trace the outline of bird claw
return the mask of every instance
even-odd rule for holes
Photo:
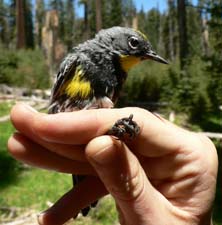
[[[134,121],[133,120],[133,114],[132,114],[128,117],[117,120],[110,130],[106,133],[109,135],[115,136],[118,140],[122,140],[125,139],[126,136],[130,138],[131,139],[135,138],[139,133],[140,132],[140,128],[136,122]]]

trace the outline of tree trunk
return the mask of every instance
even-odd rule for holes
[[[169,31],[169,51],[170,59],[173,61],[175,57],[174,56],[174,38],[173,23],[173,11],[172,13],[173,7],[173,0],[168,0],[169,12],[169,19],[168,23]]]
[[[45,15],[44,8],[44,1],[42,0],[36,0],[35,7],[35,33],[36,43],[37,47],[41,47],[42,45],[41,35],[42,31],[43,23]]]
[[[24,1],[22,0],[16,0],[16,19],[17,35],[17,48],[24,48],[25,46],[25,26],[24,9]]]
[[[178,10],[178,19],[179,37],[180,55],[180,63],[181,69],[184,69],[186,62],[186,61],[188,54],[188,48],[187,37],[186,20],[186,11],[185,0],[177,0]]]
[[[208,21],[207,18],[202,18],[202,40],[203,52],[205,56],[209,56],[209,37],[208,24],[207,26]]]
[[[132,28],[136,30],[138,30],[138,15],[135,15],[132,19]]]
[[[5,44],[6,44],[8,40],[7,39],[7,24],[5,12],[5,8],[4,1],[2,0],[0,0],[0,29],[1,27],[0,32],[0,39],[4,45]]]
[[[101,0],[96,0],[96,30],[97,32],[102,29],[102,22],[101,7]]]
[[[89,9],[88,1],[84,1],[83,3],[84,7],[84,39],[88,39],[90,34],[89,28],[89,24],[88,17],[89,12],[87,11],[89,11],[88,7]]]
[[[57,68],[59,64],[64,57],[65,53],[67,52],[65,47],[63,43],[61,41],[58,36],[59,26],[59,20],[58,11],[56,10],[51,10],[46,12],[46,17],[44,25],[42,29],[42,47],[45,54],[46,60],[46,62],[49,68],[49,73],[52,79],[51,80],[53,84],[54,79],[54,75],[55,75],[58,68]]]

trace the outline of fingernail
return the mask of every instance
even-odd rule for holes
[[[110,138],[109,136],[109,139],[103,137],[103,140],[102,138],[98,138],[100,139],[99,142],[99,149],[98,148],[93,149],[92,154],[90,154],[90,158],[95,162],[102,165],[106,165],[111,163],[116,159],[117,155],[116,146]]]
[[[39,225],[43,225],[44,224],[43,220],[44,212],[45,211],[41,212],[38,214],[37,215],[37,220],[39,224]]]
[[[21,141],[21,136],[20,134],[15,132],[9,139],[8,142],[8,146],[10,146],[8,147],[13,146],[14,151],[15,150],[17,150],[21,151],[19,150],[24,149],[24,147],[21,142],[20,139]]]

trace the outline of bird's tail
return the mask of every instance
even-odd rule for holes
[[[76,175],[72,174],[73,186],[75,186],[79,184],[80,182],[86,178],[86,176],[82,175]],[[87,216],[91,208],[97,207],[96,206],[98,201],[96,201],[92,203],[88,206],[82,209],[81,208],[81,213],[83,216]]]

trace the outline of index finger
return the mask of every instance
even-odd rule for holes
[[[137,122],[141,129],[140,134],[133,140],[129,144],[137,149],[141,153],[150,156],[159,156],[173,151],[178,148],[178,142],[176,133],[181,132],[180,129],[173,125],[145,110],[137,108],[107,109],[84,110],[72,112],[53,114],[45,114],[39,113],[29,110],[22,104],[18,104],[12,109],[11,116],[12,121],[18,130],[30,130],[38,137],[49,142],[78,145],[87,144],[91,139],[105,134],[117,120],[128,116],[133,113],[134,117],[133,119]],[[26,121],[26,117],[30,117],[30,113],[33,119]],[[28,129],[24,129],[25,126]]]

